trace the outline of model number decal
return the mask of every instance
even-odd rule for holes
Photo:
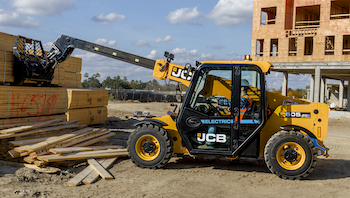
[[[310,113],[294,112],[286,112],[285,115],[285,117],[290,118],[311,118],[311,114]]]
[[[171,75],[172,76],[177,78],[181,78],[181,79],[190,81],[192,77],[193,73],[194,72],[189,72],[187,76],[187,73],[188,71],[181,68],[175,67],[174,67],[172,72]]]

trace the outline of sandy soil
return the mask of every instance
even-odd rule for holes
[[[216,158],[199,158],[195,159],[187,158],[174,158],[164,168],[156,170],[142,169],[137,167],[127,158],[119,159],[109,171],[115,176],[115,180],[100,180],[90,185],[82,185],[76,188],[64,186],[66,182],[86,166],[85,162],[67,170],[63,169],[58,174],[49,174],[39,173],[30,169],[11,166],[0,166],[0,197],[105,197],[237,197],[350,197],[350,119],[340,118],[338,119],[330,119],[329,124],[328,136],[324,144],[330,148],[330,158],[319,158],[315,170],[307,179],[294,181],[283,180],[268,171],[263,159],[239,159],[232,161]],[[136,121],[130,118],[135,110],[144,111],[149,111],[154,115],[161,116],[171,109],[167,103],[110,103],[109,108],[109,114],[118,116],[119,118],[112,119],[103,125],[118,133],[112,140],[115,144],[126,145],[126,140],[129,134],[133,129],[129,126]]]

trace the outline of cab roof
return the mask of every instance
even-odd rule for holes
[[[255,65],[259,67],[260,67],[261,71],[265,73],[269,72],[270,69],[273,69],[273,65],[271,63],[264,61],[221,61],[216,60],[212,61],[203,61],[200,63],[205,64],[227,64],[244,65]]]

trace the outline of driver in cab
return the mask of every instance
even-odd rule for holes
[[[240,108],[240,119],[241,121],[246,111],[250,108],[251,108],[253,102],[252,101],[252,100],[247,93],[247,89],[249,88],[249,84],[248,80],[244,79],[241,79],[241,91]]]

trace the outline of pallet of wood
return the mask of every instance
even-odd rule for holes
[[[100,107],[107,106],[108,104],[108,90],[101,90],[81,89],[67,89],[67,94],[68,100],[67,105],[67,109],[78,109],[83,108]]]
[[[67,102],[67,93],[65,88],[53,87],[39,87],[17,86],[4,86],[0,85],[0,93],[2,93],[0,97],[0,119],[9,118],[34,117],[50,115],[64,114],[66,112]]]
[[[67,119],[68,121],[73,120],[80,120],[78,121],[82,124],[88,125],[92,125],[104,123],[107,119],[107,107],[105,106],[103,107],[81,108],[82,109],[68,109],[66,115],[67,115]]]

